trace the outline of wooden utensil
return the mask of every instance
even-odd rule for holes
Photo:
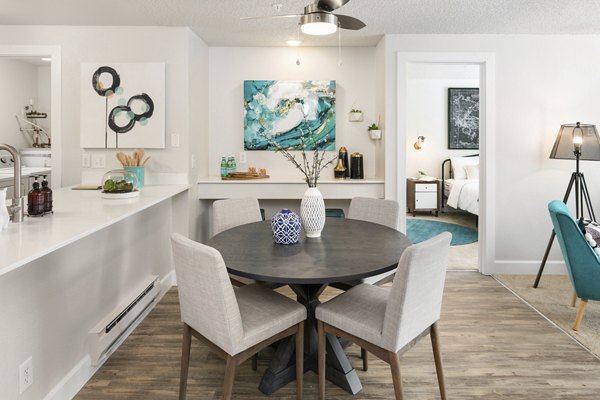
[[[151,157],[149,156],[142,162],[141,166],[145,166],[148,161],[149,161]]]

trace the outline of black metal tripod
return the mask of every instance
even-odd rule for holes
[[[584,201],[585,203],[589,217],[594,221],[596,220],[584,175],[579,170],[579,163],[582,150],[578,149],[574,151],[576,159],[576,171],[572,173],[570,181],[566,192],[563,201],[566,205],[574,185],[575,186],[576,206],[576,220],[579,220],[583,215]],[[553,230],[542,261],[534,283],[532,288],[537,288],[553,243],[556,235],[555,231]]]

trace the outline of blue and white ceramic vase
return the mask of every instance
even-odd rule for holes
[[[271,221],[272,232],[275,243],[285,245],[289,245],[297,243],[299,242],[302,224],[299,215],[287,209],[284,209],[274,215]]]

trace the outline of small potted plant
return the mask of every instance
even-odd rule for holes
[[[352,108],[349,114],[349,121],[352,122],[359,122],[363,121],[363,114],[362,110]]]
[[[369,135],[371,139],[376,140],[381,139],[382,132],[377,124],[373,123],[368,128]]]

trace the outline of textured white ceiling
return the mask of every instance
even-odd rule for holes
[[[272,4],[278,2],[283,4],[280,14],[300,13],[310,0],[29,0],[0,0],[0,25],[114,25],[155,26],[188,26],[210,46],[281,46],[285,39],[295,37],[297,23],[295,19],[283,19],[240,21],[240,17],[277,14]],[[338,12],[353,16],[363,20],[368,26],[359,32],[343,31],[342,40],[343,45],[372,46],[386,33],[446,34],[600,34],[600,0],[352,0]],[[337,35],[316,38],[304,37],[305,45],[337,45]]]

